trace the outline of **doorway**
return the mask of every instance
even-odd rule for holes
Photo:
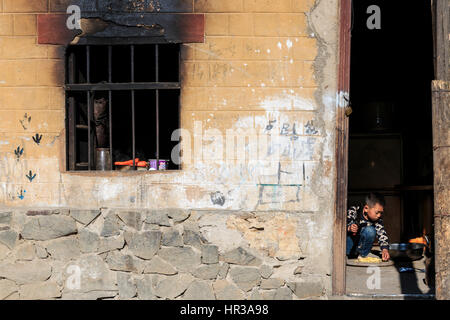
[[[348,159],[348,206],[363,205],[365,195],[370,192],[376,192],[384,196],[386,203],[383,218],[385,227],[391,243],[408,243],[412,238],[433,238],[433,169],[431,83],[434,78],[432,18],[431,0],[422,0],[409,2],[382,0],[353,0],[352,7],[350,78],[350,101],[352,112],[349,118]],[[427,278],[426,264],[431,259],[424,256],[419,259],[394,259],[394,265],[380,268],[381,282],[379,287],[367,287],[367,268],[346,265],[346,294],[417,296],[434,293],[433,283]],[[378,245],[375,241],[373,254],[377,254]]]

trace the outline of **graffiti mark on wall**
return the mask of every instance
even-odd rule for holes
[[[20,147],[19,145],[15,151],[14,149],[14,152],[17,158],[17,160],[19,160],[23,153],[24,149],[25,148],[20,148]]]
[[[226,200],[224,195],[219,191],[215,192],[210,194],[211,200],[211,201],[213,204],[223,206]]]
[[[28,181],[32,182],[36,176],[36,173],[33,174],[31,170],[30,170],[28,174],[25,176],[30,180]]]
[[[296,124],[294,123],[293,122],[292,129],[289,123],[283,123],[280,133],[280,135],[285,136],[290,136],[290,139],[293,140],[297,140],[299,136],[296,131]]]
[[[274,125],[272,124],[276,123],[276,120],[269,120],[269,124],[266,126],[265,131],[266,132],[267,132],[271,131],[274,127]]]
[[[26,113],[25,112],[23,119],[19,120],[19,121],[21,124],[24,130],[27,130],[28,128],[29,123],[30,125],[31,119],[31,115],[29,115]]]
[[[21,200],[23,200],[25,196],[24,193],[25,195],[26,191],[25,189],[24,191],[22,187],[19,193],[18,191],[18,198]]]
[[[40,144],[42,137],[42,135],[39,135],[37,132],[36,135],[32,137],[34,142],[38,145]]]
[[[303,163],[303,179],[302,183],[297,183],[291,184],[281,183],[283,175],[291,175],[294,173],[288,171],[282,170],[281,163],[278,163],[277,182],[275,183],[262,183],[258,184],[259,188],[258,202],[256,208],[261,205],[270,204],[274,204],[294,202],[300,202],[300,195],[301,187],[305,185],[305,166]]]
[[[309,120],[305,126],[305,134],[310,135],[314,135],[318,134],[318,130],[316,130],[316,128],[313,123],[313,120]]]

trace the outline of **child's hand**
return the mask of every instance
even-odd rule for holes
[[[383,249],[382,252],[382,259],[383,261],[387,261],[391,258],[390,257],[388,249]]]
[[[350,231],[355,234],[358,230],[358,226],[356,224],[352,224],[349,228],[349,232]]]

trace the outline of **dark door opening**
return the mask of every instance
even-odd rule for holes
[[[384,224],[391,243],[407,243],[410,239],[425,236],[433,238],[433,187],[432,112],[431,83],[434,78],[433,63],[433,43],[431,9],[431,1],[353,0],[351,50],[350,99],[352,110],[349,123],[348,188],[348,206],[362,203],[367,192],[378,192],[386,198],[385,212],[383,216]],[[347,293],[382,294],[424,294],[433,292],[433,285],[423,284],[426,257],[416,261],[395,262],[395,266],[382,268],[381,288],[369,289],[363,280],[368,278],[365,268],[347,267],[346,273]],[[410,272],[400,273],[402,267],[413,268]]]

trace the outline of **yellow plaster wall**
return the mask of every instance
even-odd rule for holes
[[[183,128],[191,133],[191,146],[194,147],[194,123],[201,124],[205,150],[203,163],[197,160],[183,164],[183,170],[177,172],[95,173],[65,173],[65,149],[64,47],[37,44],[36,15],[51,10],[60,11],[60,0],[2,0],[0,7],[0,204],[8,206],[117,207],[177,207],[207,209],[318,211],[320,206],[314,179],[324,179],[330,183],[328,191],[332,191],[333,171],[322,169],[324,161],[328,164],[333,161],[334,118],[323,109],[323,100],[335,98],[332,94],[326,97],[318,94],[325,78],[329,77],[333,86],[334,73],[317,76],[326,63],[317,66],[320,45],[332,56],[336,56],[335,47],[321,41],[311,26],[311,11],[316,4],[315,0],[194,0],[194,13],[205,13],[205,43],[182,45],[182,79],[181,118]],[[255,128],[262,132],[271,124],[278,134],[286,123],[291,130],[295,122],[298,138],[284,137],[281,148],[287,154],[276,159],[268,157],[263,153],[259,154],[252,165],[235,163],[227,164],[210,161],[215,152],[214,147],[208,154],[208,148],[217,144],[213,135],[204,130],[215,129],[220,131]],[[212,202],[212,193],[224,195],[225,202],[223,207]],[[327,23],[337,23],[336,9],[333,5]],[[44,136],[38,146],[31,138],[37,134]],[[312,121],[315,133],[307,132],[306,125]],[[26,176],[31,174],[37,175],[31,182]],[[262,188],[262,184],[282,184]],[[18,157],[14,152],[22,149],[23,153]],[[281,169],[281,182],[278,176],[280,165]],[[302,188],[293,186],[302,183]]]

